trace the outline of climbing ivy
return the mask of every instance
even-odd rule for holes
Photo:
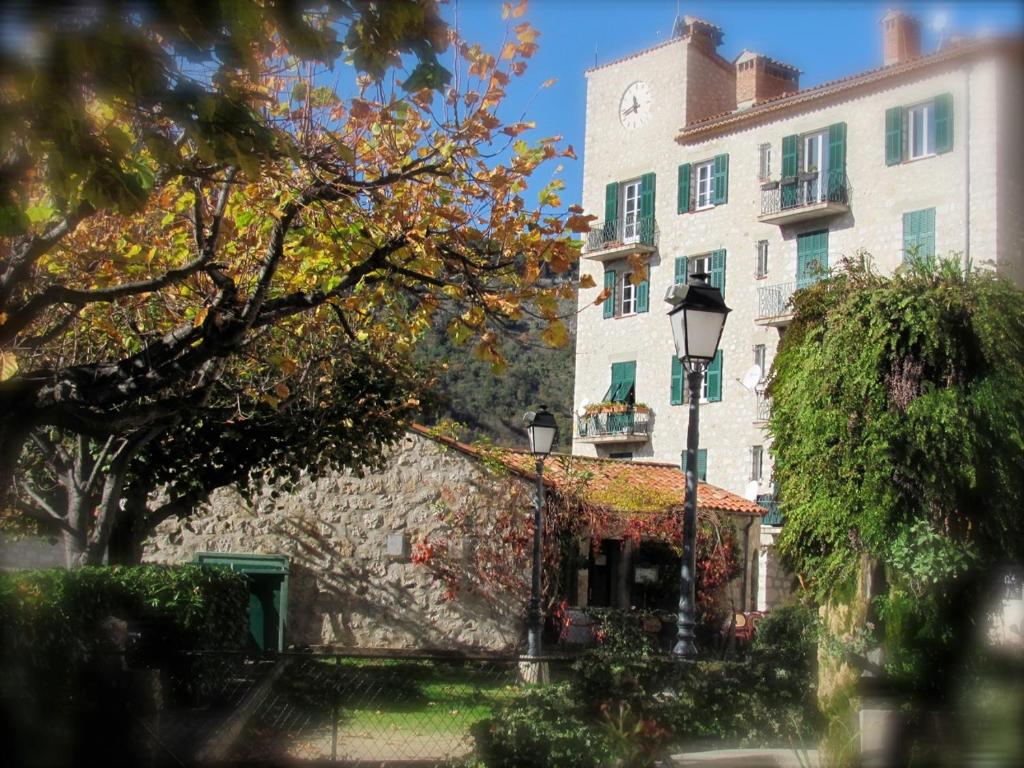
[[[890,626],[885,631],[895,653],[954,645],[957,635],[950,617],[960,605],[961,622],[969,618],[964,599],[976,594],[994,564],[1024,555],[1024,528],[1020,524],[1024,481],[1024,293],[988,270],[964,271],[958,259],[916,262],[885,278],[874,271],[866,254],[845,262],[837,274],[795,295],[795,319],[782,338],[770,381],[775,479],[787,513],[779,547],[794,569],[822,601],[850,593],[864,561],[881,564],[887,586],[874,605]]]

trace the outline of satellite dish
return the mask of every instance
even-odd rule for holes
[[[752,391],[761,382],[763,373],[761,367],[755,363],[748,369],[744,375],[741,383],[748,391]]]
[[[746,486],[744,494],[744,498],[752,502],[756,502],[759,491],[759,484],[757,480],[752,480]]]
[[[576,412],[579,417],[583,417],[586,413],[586,409],[590,402],[586,397],[580,404]]]

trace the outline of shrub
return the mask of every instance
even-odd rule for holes
[[[192,565],[88,567],[67,571],[58,569],[0,574],[0,622],[4,657],[14,656],[33,665],[55,663],[65,666],[87,657],[97,647],[102,621],[108,616],[144,623],[164,651],[198,648],[240,648],[247,625],[248,593],[244,577],[234,573]]]
[[[757,623],[751,650],[755,658],[774,661],[788,668],[809,670],[813,668],[817,650],[819,620],[817,611],[812,607],[798,603],[775,608]]]
[[[613,757],[607,737],[581,709],[577,698],[567,683],[558,683],[540,688],[530,688],[514,700],[502,706],[491,719],[482,721],[473,726],[478,755],[489,768],[546,768],[553,765],[562,768],[595,768],[608,764]]]

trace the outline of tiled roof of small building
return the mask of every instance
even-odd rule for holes
[[[983,51],[992,50],[1001,45],[1020,45],[1021,38],[1005,38],[968,41],[951,48],[915,58],[904,63],[881,67],[847,76],[806,89],[765,99],[746,109],[729,111],[706,117],[688,124],[681,129],[676,141],[682,145],[710,134],[725,132],[734,126],[748,123],[766,115],[808,102],[948,62]]]
[[[582,491],[584,498],[598,506],[615,508],[613,499],[633,489],[638,491],[630,500],[630,511],[658,512],[684,505],[686,479],[679,467],[673,464],[553,454],[547,458],[544,468],[545,484],[557,490],[570,488],[582,475],[587,478]],[[422,425],[413,425],[412,431],[474,457],[496,460],[513,472],[529,479],[535,479],[535,459],[529,452],[504,448],[483,448],[438,435]],[[738,495],[708,483],[698,482],[698,508],[733,514],[762,516],[766,509]],[[644,510],[645,501],[651,506]]]

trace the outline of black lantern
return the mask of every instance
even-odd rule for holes
[[[708,285],[706,273],[692,274],[686,284],[673,286],[666,295],[666,301],[674,305],[669,315],[677,357],[689,367],[709,364],[715,356],[727,316],[731,309],[727,307],[719,289]]]
[[[529,439],[531,453],[536,456],[545,457],[551,452],[557,430],[557,426],[554,416],[542,405],[537,412],[527,412],[524,418]]]

